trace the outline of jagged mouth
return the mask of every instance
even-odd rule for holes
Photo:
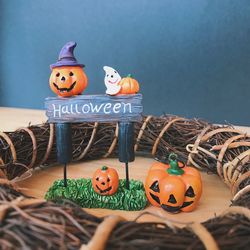
[[[184,208],[192,204],[193,202],[194,201],[190,201],[188,202],[184,202],[182,206],[182,208]]]
[[[151,198],[159,204],[160,204],[160,200],[158,196],[155,195],[150,192],[150,194]]]
[[[58,91],[63,92],[68,92],[72,91],[72,90],[76,84],[76,80],[69,88],[59,88],[57,84],[53,82],[53,84]]]
[[[160,206],[166,211],[172,213],[178,213],[180,211],[181,207],[179,206],[175,207],[163,204]]]
[[[105,193],[111,190],[112,188],[112,186],[111,186],[108,188],[104,190],[100,189],[96,184],[96,187],[99,191],[101,193]]]

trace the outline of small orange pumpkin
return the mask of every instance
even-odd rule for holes
[[[101,169],[97,169],[94,174],[92,180],[92,185],[95,192],[101,195],[111,195],[115,194],[118,189],[119,183],[119,177],[117,172],[114,168],[110,168],[106,166],[103,166]]]
[[[135,94],[139,92],[139,84],[137,80],[133,78],[131,74],[130,74],[126,77],[121,79],[121,81],[119,83],[120,87],[121,85],[121,89],[119,93],[120,94]]]
[[[169,159],[169,164],[158,163],[154,163],[151,167],[147,176],[145,184],[145,189],[147,197],[150,203],[155,206],[161,206],[165,210],[169,212],[175,213],[181,211],[188,212],[193,211],[196,207],[199,200],[201,196],[202,190],[202,184],[200,174],[196,169],[186,166],[180,169],[176,154],[170,154]]]
[[[81,94],[85,89],[87,87],[88,79],[81,66],[62,66],[60,67],[54,67],[52,70],[49,81],[51,90],[59,96],[64,97],[68,97]]]

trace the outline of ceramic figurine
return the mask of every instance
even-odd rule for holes
[[[108,66],[104,66],[103,68],[105,72],[105,75],[104,82],[107,89],[106,90],[106,94],[111,95],[116,95],[120,92],[121,88],[121,86],[119,84],[120,80],[121,82],[121,77],[118,72],[114,69]]]
[[[69,97],[81,94],[87,86],[87,77],[83,70],[84,65],[79,63],[76,59],[74,55],[74,50],[77,44],[73,41],[66,43],[60,51],[58,61],[55,63],[50,65],[52,72],[50,76],[49,82],[51,90],[56,94],[61,97]],[[64,164],[64,186],[67,187],[67,164],[71,161],[72,155],[72,146],[71,123],[61,123],[59,122],[55,124],[56,130],[56,135],[57,141],[56,145],[57,151],[57,159],[59,163]]]
[[[139,92],[139,84],[137,80],[133,78],[131,74],[130,74],[126,77],[121,79],[121,81],[119,83],[120,87],[121,85],[121,89],[119,93],[120,94],[135,94]]]
[[[59,54],[58,61],[50,66],[52,71],[49,81],[50,83],[50,87],[53,92],[59,96],[64,97],[68,97],[81,94],[87,86],[88,80],[86,75],[83,70],[84,65],[79,63],[74,56],[74,48],[78,45],[74,42],[69,42],[64,45]]]
[[[127,94],[134,94],[138,93],[140,88],[139,85],[138,81],[131,76],[133,75],[130,74],[126,77],[122,78],[116,70],[108,66],[104,66],[103,68],[105,72],[105,75],[104,82],[106,86],[107,90],[106,89],[106,94],[110,95]]]
[[[114,168],[110,168],[106,166],[104,166],[100,169],[97,169],[94,174],[92,180],[92,185],[95,192],[101,195],[112,195],[116,193],[119,185],[119,177],[117,172]]]
[[[177,213],[181,211],[188,212],[192,211],[196,208],[202,193],[202,184],[201,177],[199,171],[194,168],[183,165],[183,166],[180,165],[181,163],[177,161],[177,154],[170,154],[169,159],[169,164],[157,163],[159,162],[153,164],[148,173],[145,183],[145,189],[147,197],[150,203],[155,206],[161,207],[165,210],[172,213]]]
[[[59,163],[64,164],[64,178],[55,182],[46,194],[46,199],[55,201],[67,198],[77,203],[83,207],[92,208],[100,208],[119,209],[131,211],[144,209],[147,203],[144,187],[142,182],[138,180],[129,180],[129,172],[128,163],[134,161],[135,157],[134,152],[134,122],[142,121],[142,94],[133,95],[139,91],[139,85],[137,81],[130,76],[122,78],[116,70],[108,66],[102,67],[105,71],[105,77],[104,81],[107,89],[106,94],[100,95],[81,95],[87,85],[87,78],[83,70],[83,65],[78,63],[73,53],[76,43],[74,42],[69,42],[62,48],[57,62],[51,65],[52,72],[50,78],[50,87],[59,97],[46,97],[45,104],[49,123],[54,123],[56,130],[56,138],[57,160]],[[116,170],[105,166],[95,172],[92,178],[67,179],[67,164],[72,160],[73,154],[71,123],[88,122],[111,122],[109,121],[118,122],[119,161],[125,163],[126,179],[119,180],[118,174]],[[75,159],[80,160],[87,156],[88,152],[87,148],[81,148],[78,156],[74,155]]]

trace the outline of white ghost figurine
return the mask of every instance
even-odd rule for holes
[[[104,82],[106,86],[107,90],[106,89],[106,94],[110,95],[114,95],[118,94],[122,86],[118,85],[121,80],[121,77],[118,72],[114,69],[108,66],[104,66],[103,68],[105,72],[105,75]]]

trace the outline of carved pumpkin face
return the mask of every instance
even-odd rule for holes
[[[182,177],[186,187],[184,197],[184,201],[182,206],[181,211],[188,212],[193,211],[197,206],[197,205],[202,193],[202,185],[201,178],[199,173],[198,172],[199,176],[197,179],[197,174],[193,175],[187,173],[191,171],[188,171],[188,166],[186,170],[184,167],[185,174]]]
[[[179,162],[177,162],[176,158],[172,159],[170,156],[169,160],[171,164],[154,163],[151,167],[148,173],[145,184],[145,189],[147,197],[150,203],[155,206],[161,206],[165,210],[172,213],[176,213],[180,211],[188,212],[194,210],[197,205],[202,193],[202,184],[200,174],[197,170],[191,167],[186,166],[182,168],[179,167]]]
[[[159,198],[160,193],[161,189],[160,191],[159,183],[160,183],[162,179],[164,179],[167,175],[166,171],[163,171],[159,169],[154,169],[156,170],[151,170],[147,176],[145,183],[145,190],[147,198],[152,205],[155,206],[160,207],[160,196]]]
[[[159,187],[160,189],[160,197],[159,195],[161,206],[165,211],[173,213],[178,213],[180,210],[183,204],[184,200],[184,194],[186,189],[185,185],[181,179],[177,176],[167,176],[167,177],[160,181]]]
[[[115,169],[106,167],[107,166],[103,166],[101,169],[97,169],[93,176],[92,181],[92,185],[95,192],[101,195],[111,195],[115,193],[116,193],[117,190],[119,185],[119,179],[117,171]]]
[[[119,83],[120,87],[121,85],[121,89],[119,93],[120,94],[135,94],[139,92],[139,84],[137,80],[131,77],[133,76],[129,75],[126,77],[121,79],[121,81]]]
[[[77,66],[63,66],[61,67],[57,67],[53,68],[49,81],[51,90],[59,96],[66,97],[68,97],[81,94],[85,89],[87,86],[87,81],[88,83],[87,77],[82,68],[83,67]]]

